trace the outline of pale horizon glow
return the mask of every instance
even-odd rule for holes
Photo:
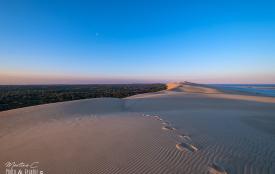
[[[17,74],[13,73],[7,74],[2,72],[0,76],[1,81],[0,85],[23,85],[38,84],[36,85],[43,84],[120,84],[143,83],[158,83],[179,82],[188,81],[196,83],[213,84],[272,84],[274,83],[269,83],[269,79],[274,79],[275,76],[261,75],[254,75],[254,80],[247,79],[246,76],[240,76],[234,79],[230,79],[230,75],[227,76],[228,79],[223,78],[226,76],[217,76],[212,75],[208,78],[201,78],[199,75],[195,76],[164,76],[166,75],[160,76],[150,76],[146,77],[142,76],[117,76],[111,78],[107,76],[98,76],[100,75],[92,76],[84,76],[66,75],[50,74],[52,75],[40,74]],[[257,83],[254,83],[256,79]]]
[[[14,0],[14,1],[0,1],[0,85],[29,84],[91,84],[102,83],[106,84],[113,83],[162,83],[180,81],[189,81],[199,83],[219,83],[224,84],[228,83],[241,84],[275,84],[275,2],[269,1],[221,1],[214,2],[196,1],[162,1],[157,3],[153,1],[130,1],[124,0],[116,2],[107,0],[90,2],[84,1],[50,1],[46,3],[42,1]]]

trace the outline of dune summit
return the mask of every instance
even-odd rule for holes
[[[185,83],[168,83],[167,86],[167,90],[174,91],[190,93],[196,93],[211,94],[220,93],[217,89],[211,88],[210,87],[197,84],[188,82],[183,82]]]
[[[196,174],[209,173],[260,174],[264,173],[271,174],[275,173],[275,98],[236,93],[203,85],[186,82],[184,83],[173,83],[167,84],[167,90],[153,93],[142,94],[122,99],[108,98],[90,99],[42,105],[0,112],[0,173],[5,173],[8,167],[4,165],[8,162],[27,163],[38,162],[39,169],[46,173],[78,173],[82,174],[91,173],[128,173],[161,173],[165,174],[178,173]]]

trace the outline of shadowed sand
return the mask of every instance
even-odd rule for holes
[[[38,160],[40,169],[47,173],[86,173],[126,173],[168,173],[192,173],[196,174],[209,173],[223,174],[227,173],[248,174],[275,173],[275,134],[274,130],[275,110],[275,98],[256,96],[252,96],[245,94],[221,91],[207,86],[190,83],[170,83],[167,90],[154,93],[150,93],[133,96],[124,99],[104,98],[74,101],[36,106],[7,111],[0,113],[0,174],[5,172],[4,162],[10,161],[30,163]]]

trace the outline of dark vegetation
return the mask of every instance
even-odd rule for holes
[[[4,85],[0,86],[0,111],[35,105],[58,102],[74,100],[91,98],[106,97],[111,97],[122,98],[138,94],[163,90],[167,87],[163,84],[113,84],[111,85]]]

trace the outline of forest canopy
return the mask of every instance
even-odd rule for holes
[[[122,98],[138,94],[152,92],[156,92],[162,90],[166,88],[165,84],[97,84],[99,85],[94,84],[90,85],[0,85],[0,111],[35,105],[50,103],[66,101],[84,99],[90,98],[109,97]]]

